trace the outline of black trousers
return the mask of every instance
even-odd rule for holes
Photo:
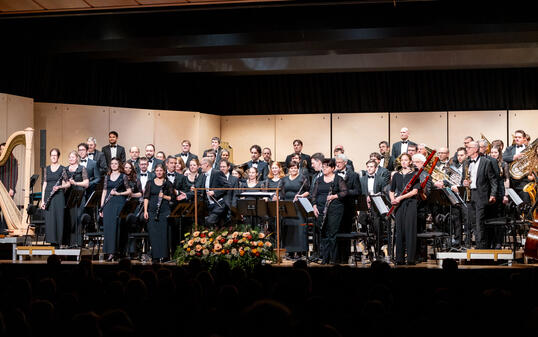
[[[417,235],[417,200],[412,198],[402,200],[402,202],[395,212],[395,223],[396,231],[395,235],[396,251],[396,262],[401,263],[405,262],[405,253],[407,250],[407,263],[415,263]]]
[[[343,204],[338,202],[332,201],[328,208],[326,220],[321,232],[320,252],[323,263],[336,263],[336,255],[337,251],[336,246],[336,235],[339,229],[344,210]],[[318,218],[320,225],[323,220],[323,216],[321,213]]]
[[[486,210],[487,202],[485,204],[483,199],[479,198],[479,195],[475,191],[471,191],[471,201],[468,205],[469,219],[470,229],[474,232],[476,243],[476,249],[483,249],[487,248],[485,229]],[[469,245],[471,237],[466,238],[468,246]]]
[[[462,224],[465,218],[465,206],[455,206],[451,207],[451,222],[453,230],[454,239],[456,244],[457,245],[461,244],[462,240]]]
[[[218,224],[221,218],[223,218],[226,214],[226,206],[223,199],[219,199],[218,203],[208,204],[208,211],[209,213],[205,220],[206,220],[206,224],[209,226],[214,226]]]

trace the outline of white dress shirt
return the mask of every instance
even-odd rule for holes
[[[113,145],[110,145],[111,157],[112,158],[118,157],[117,156],[117,145],[111,146]]]
[[[146,185],[147,184],[149,171],[145,171],[147,172],[140,172],[140,179],[142,187],[143,192],[145,191]]]
[[[408,149],[408,141],[405,141],[405,144],[402,140],[401,147],[401,152],[399,153],[403,154],[401,153],[406,153]]]
[[[367,175],[368,183],[368,192],[369,194],[373,194],[375,193],[374,190],[375,175]]]
[[[470,188],[472,189],[476,189],[477,187],[476,183],[477,181],[477,174],[480,161],[480,157],[479,155],[476,159],[476,162],[470,162],[469,167],[469,173],[471,181]]]
[[[209,169],[209,171],[203,174],[207,175],[206,176],[205,181],[205,188],[208,189],[210,186],[210,177],[212,169]],[[211,199],[207,193],[208,200],[210,204],[213,204],[214,202],[212,197]],[[206,190],[206,193],[210,191],[209,190]]]

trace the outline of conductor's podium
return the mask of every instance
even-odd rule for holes
[[[81,252],[81,248],[64,249],[60,249],[53,246],[18,246],[16,250],[16,254],[18,257],[19,261],[22,261],[24,256],[30,257],[37,256],[48,256],[52,255],[65,256],[75,256],[77,261],[80,261]]]
[[[497,261],[504,260],[510,264],[511,264],[515,257],[512,250],[506,249],[469,249],[464,252],[437,252],[436,255],[437,260],[441,262],[445,259],[451,259],[465,261],[480,260],[484,260]]]

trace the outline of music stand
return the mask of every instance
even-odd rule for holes
[[[313,207],[308,198],[298,198],[296,202],[297,205],[299,210],[305,219],[315,217]]]
[[[66,207],[69,208],[79,208],[85,193],[85,190],[81,189],[72,189],[69,191],[69,195],[66,203]]]
[[[279,201],[279,216],[282,218],[298,218],[298,215],[295,208],[293,201]],[[276,201],[268,201],[267,203],[268,209],[268,213],[270,217],[276,217],[277,215]]]
[[[382,228],[386,228],[387,234],[387,238],[389,255],[390,259],[393,259],[393,254],[392,231],[391,224],[389,219],[386,215],[390,210],[387,206],[387,204],[390,204],[385,196],[381,194],[374,194],[370,196],[372,206],[379,216],[379,220],[378,231],[376,234],[377,238],[377,246],[376,253],[377,257],[381,256],[381,236]],[[368,211],[367,198],[366,196],[361,196],[364,197],[364,201],[360,200],[361,204],[366,202],[366,211]],[[364,207],[364,204],[359,207]],[[387,224],[384,222],[387,221]]]
[[[263,199],[241,199],[237,201],[238,205],[239,212],[241,215],[250,217],[250,223],[254,228],[254,217],[263,217],[268,215],[268,211],[267,204]]]
[[[170,215],[170,217],[175,218],[190,217],[194,217],[194,204],[190,202],[179,202],[173,210]]]

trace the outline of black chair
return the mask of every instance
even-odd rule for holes
[[[92,260],[95,253],[95,248],[97,245],[97,256],[99,256],[101,249],[102,243],[104,240],[104,231],[102,226],[99,226],[99,230],[95,230],[95,225],[92,218],[89,214],[85,213],[81,217],[82,228],[84,229],[84,237],[87,239],[88,245],[92,244]]]
[[[370,246],[370,240],[374,237],[368,233],[362,232],[351,232],[349,233],[340,233],[336,234],[336,240],[344,240],[352,242],[353,248],[352,255],[354,259],[355,266],[359,266],[357,260],[360,259],[360,255],[357,249],[357,245],[360,240],[366,240],[366,248],[369,253]]]
[[[432,246],[434,254],[434,256],[437,252],[442,250],[443,242],[443,240],[450,240],[450,236],[448,233],[440,232],[425,232],[423,233],[418,233],[417,236],[417,241],[421,241],[425,240],[426,242],[426,248],[429,242],[431,246]]]

